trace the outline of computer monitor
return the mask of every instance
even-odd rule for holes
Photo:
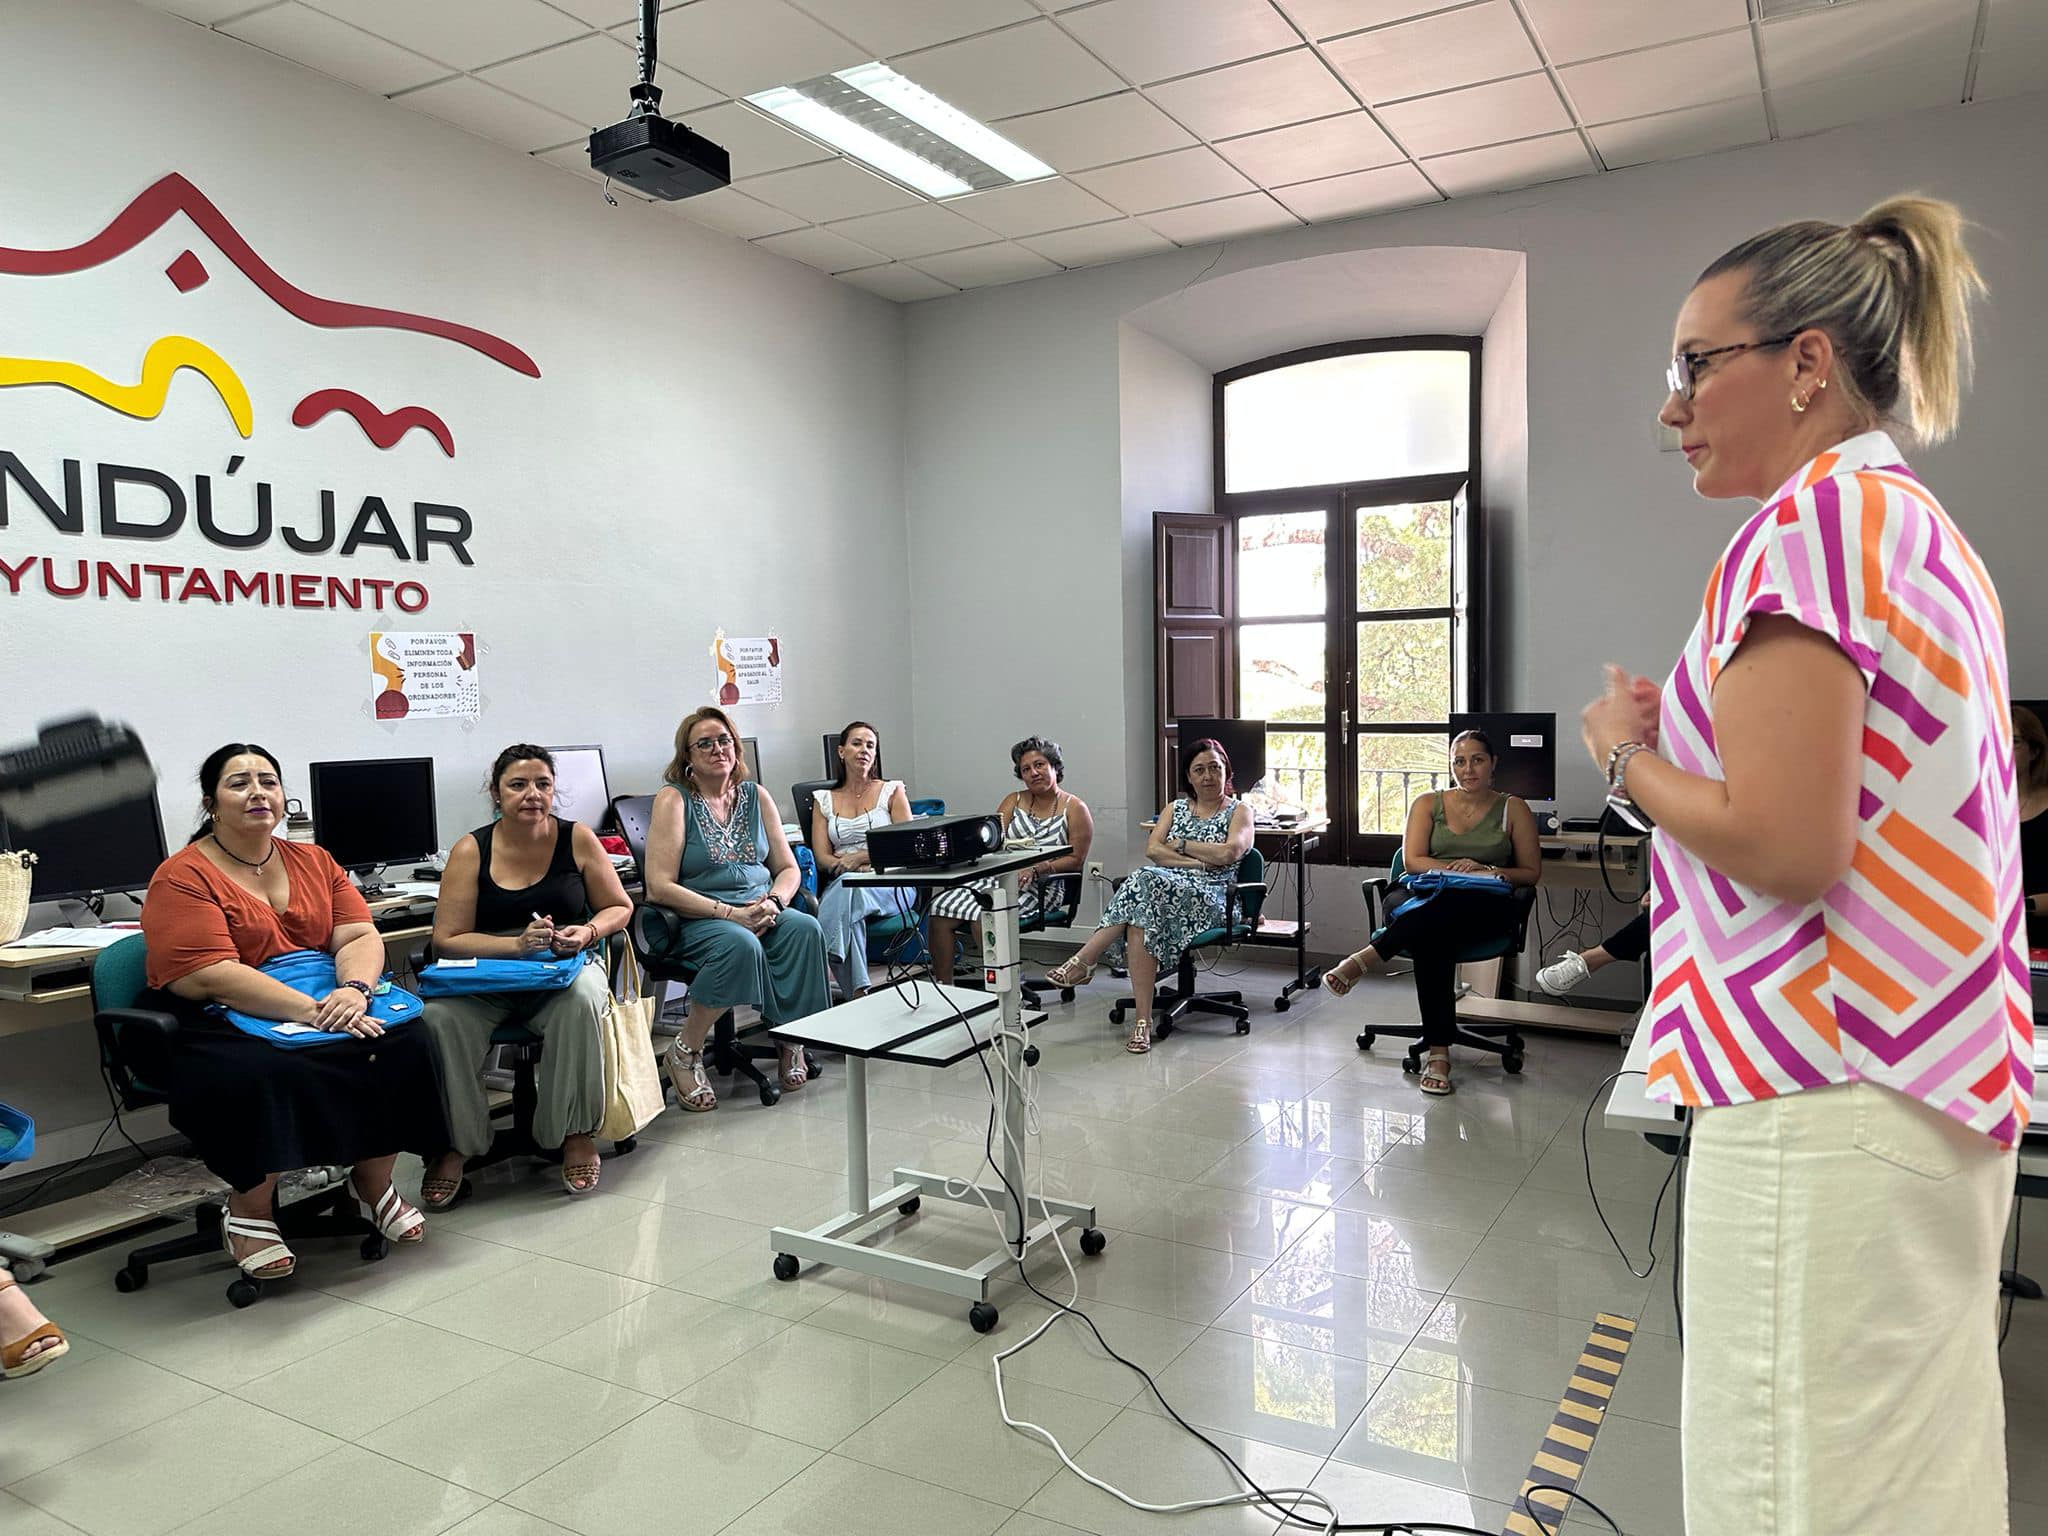
[[[1477,730],[1485,735],[1497,755],[1493,787],[1528,801],[1554,802],[1556,798],[1556,756],[1557,716],[1553,713],[1453,713],[1449,718],[1449,735],[1453,740],[1464,731]]]
[[[1211,738],[1221,744],[1230,761],[1231,778],[1238,794],[1243,795],[1255,789],[1266,777],[1267,721],[1183,717],[1177,722],[1176,755],[1177,772],[1170,793],[1181,794],[1187,766],[1194,753],[1196,743]]]
[[[90,898],[108,894],[143,891],[167,852],[159,804],[152,789],[114,806],[74,818],[63,818],[17,832],[0,818],[0,848],[33,852],[37,860],[31,876],[31,901],[38,902]]]
[[[758,738],[741,738],[740,745],[741,756],[749,776],[757,783],[761,782],[762,778]]]
[[[563,819],[581,822],[595,829],[601,828],[609,813],[611,797],[602,748],[596,744],[548,747],[555,762],[555,811]]]
[[[2014,708],[2025,708],[2031,711],[2044,726],[2048,726],[2048,700],[2013,698],[2010,702]]]
[[[308,777],[315,841],[343,866],[363,873],[386,865],[417,862],[439,851],[439,836],[436,816],[433,759],[420,758],[311,762]]]

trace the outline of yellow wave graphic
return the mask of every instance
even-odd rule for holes
[[[162,414],[173,376],[179,369],[192,369],[210,382],[220,396],[242,438],[251,437],[253,416],[249,394],[232,367],[212,349],[187,336],[165,336],[150,345],[143,359],[140,381],[133,385],[120,384],[81,365],[63,361],[0,356],[0,386],[58,385],[75,391],[118,412],[141,419],[153,419]]]

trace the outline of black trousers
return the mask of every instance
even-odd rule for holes
[[[1618,961],[1639,962],[1648,953],[1650,942],[1650,920],[1647,912],[1641,912],[1619,930],[1602,940],[1601,946]]]
[[[1411,958],[1421,1018],[1423,1045],[1433,1047],[1449,1045],[1455,1032],[1455,991],[1457,956],[1476,944],[1512,934],[1519,916],[1519,904],[1498,892],[1446,889],[1397,911],[1371,946],[1385,959],[1404,952]]]

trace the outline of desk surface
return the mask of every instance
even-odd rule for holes
[[[920,980],[900,987],[886,987],[802,1020],[770,1027],[776,1037],[849,1055],[870,1056],[887,1052],[925,1035],[958,1024],[963,1015],[970,1019],[997,1009],[997,994]]]

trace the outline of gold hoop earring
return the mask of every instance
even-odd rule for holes
[[[1792,409],[1797,413],[1804,414],[1808,408],[1808,401],[1799,397],[1796,393],[1791,396],[1790,402]]]

